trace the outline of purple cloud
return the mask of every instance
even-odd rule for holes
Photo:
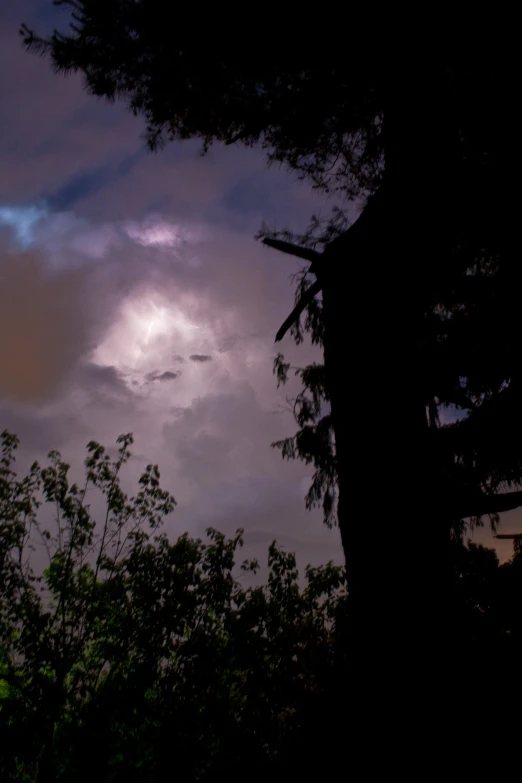
[[[175,379],[181,376],[181,371],[174,372],[172,371],[163,371],[165,372],[157,371],[147,373],[146,378],[150,381],[170,381]]]

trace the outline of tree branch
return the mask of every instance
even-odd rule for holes
[[[441,427],[433,432],[433,437],[457,453],[464,449],[475,448],[479,445],[491,446],[492,443],[499,443],[508,436],[512,439],[522,430],[522,417],[520,407],[520,402],[522,390],[518,381],[512,381],[508,388],[497,393],[479,406],[466,418],[454,424]]]
[[[306,291],[278,331],[276,335],[275,342],[279,342],[285,335],[288,330],[321,289],[322,285],[317,279]]]
[[[467,499],[462,499],[461,506],[463,510],[460,514],[461,518],[476,517],[488,514],[497,514],[516,509],[522,505],[522,491],[514,491],[495,495],[488,495],[481,493]]]
[[[349,255],[351,251],[357,252],[357,248],[362,246],[371,245],[383,230],[383,218],[386,195],[382,186],[376,193],[370,196],[361,212],[353,224],[339,236],[332,240],[325,248],[324,255],[330,257],[336,257]]]
[[[323,255],[311,249],[295,245],[289,242],[265,237],[261,242],[266,245],[282,252],[288,254],[298,257],[310,262],[313,265],[321,261],[320,260]],[[310,271],[316,275],[316,269],[312,268]]]
[[[522,534],[496,534],[495,537],[497,539],[512,540],[516,540],[522,538]]]

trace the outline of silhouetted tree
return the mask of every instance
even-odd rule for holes
[[[129,499],[120,487],[120,473],[130,456],[131,436],[121,436],[114,461],[100,444],[89,443],[84,487],[69,484],[68,466],[55,451],[44,469],[35,463],[26,477],[19,478],[13,469],[17,439],[4,431],[0,461],[0,775],[2,781],[160,781],[176,775],[186,781],[216,781],[246,772],[253,781],[300,772],[307,775],[319,761],[323,770],[329,759],[322,742],[333,741],[329,715],[339,707],[337,690],[344,663],[345,576],[340,566],[307,567],[305,585],[299,584],[295,557],[273,544],[269,547],[267,584],[246,588],[240,580],[258,568],[257,561],[245,561],[234,575],[234,565],[242,531],[229,538],[209,528],[206,542],[184,535],[172,544],[159,530],[162,520],[174,507],[174,499],[160,487],[157,466],[146,467],[136,496]],[[86,501],[97,491],[104,497],[106,508],[97,523]],[[38,559],[45,555],[48,565],[38,569]]]
[[[81,489],[68,483],[68,467],[54,451],[46,468],[35,463],[26,477],[18,478],[13,468],[17,438],[3,432],[0,468],[0,701],[0,773],[5,781],[137,781],[160,780],[176,774],[186,780],[219,780],[248,769],[251,780],[282,779],[297,773],[305,780],[338,769],[345,751],[356,756],[352,738],[342,736],[336,716],[350,646],[346,618],[347,599],[343,570],[332,565],[306,569],[306,586],[300,586],[294,556],[271,544],[268,555],[269,576],[264,586],[243,587],[240,578],[258,569],[257,561],[244,561],[236,577],[233,569],[242,531],[229,539],[210,528],[206,542],[183,535],[173,544],[159,531],[163,516],[173,509],[174,499],[160,488],[158,468],[147,466],[136,497],[128,499],[119,486],[120,473],[130,455],[131,436],[123,436],[114,461],[98,443],[89,444],[86,482]],[[455,698],[461,742],[464,715],[473,723],[489,704],[502,705],[493,671],[499,661],[501,674],[515,671],[522,647],[520,624],[522,589],[519,542],[512,560],[500,567],[495,552],[453,536],[451,547],[452,618],[461,642],[454,663],[467,673]],[[108,508],[97,525],[85,500],[96,489],[104,495]],[[37,554],[47,554],[47,567],[34,568]]]
[[[339,492],[337,515],[344,548],[357,640],[355,659],[365,682],[355,709],[358,725],[370,725],[372,698],[384,705],[411,698],[405,713],[416,714],[445,693],[451,645],[447,621],[451,591],[447,568],[450,531],[463,517],[498,513],[521,504],[519,321],[517,298],[520,281],[508,197],[513,159],[511,110],[515,71],[506,56],[494,59],[476,56],[476,42],[449,36],[432,44],[423,37],[417,45],[392,54],[377,41],[347,44],[345,28],[310,43],[299,23],[271,25],[268,40],[218,25],[212,38],[201,39],[199,19],[174,26],[160,24],[162,3],[82,0],[59,0],[58,4],[72,7],[74,22],[69,32],[44,40],[24,29],[26,46],[49,55],[56,70],[83,72],[88,90],[95,95],[125,100],[134,112],[146,116],[149,142],[153,149],[168,139],[201,138],[205,148],[213,141],[263,145],[272,161],[282,163],[322,188],[367,201],[358,220],[319,253],[285,248],[309,261],[315,279],[292,318],[321,291],[321,336],[325,360],[323,380],[330,411],[322,429],[303,429],[300,454],[310,451],[305,438],[329,440]],[[439,411],[447,405],[462,412],[464,420],[440,427]],[[325,463],[327,508],[330,512],[331,462]],[[384,662],[379,655],[383,638],[389,648]],[[382,724],[398,726],[388,712]],[[372,568],[363,553],[372,550]]]

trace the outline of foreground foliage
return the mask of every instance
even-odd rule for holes
[[[17,439],[4,432],[0,477],[0,635],[1,780],[159,780],[176,772],[185,780],[208,780],[253,764],[251,777],[270,769],[283,771],[313,739],[307,733],[327,725],[325,698],[339,678],[342,607],[346,600],[343,571],[332,565],[307,569],[305,587],[299,585],[295,557],[272,544],[268,553],[268,580],[266,586],[242,586],[241,581],[259,569],[255,561],[244,561],[235,577],[233,571],[242,531],[230,539],[209,528],[206,542],[183,534],[173,545],[159,529],[164,516],[174,509],[174,499],[160,487],[158,467],[148,466],[141,479],[139,492],[130,500],[120,488],[119,473],[130,455],[131,436],[121,436],[115,461],[96,442],[88,445],[86,486],[68,485],[68,467],[54,451],[46,468],[35,464],[21,481],[12,470]],[[96,488],[106,499],[106,516],[97,525],[85,500]],[[46,551],[47,566],[39,573],[32,563]],[[39,521],[50,507],[53,528]]]
[[[299,581],[295,558],[273,543],[268,549],[268,577],[265,585],[242,585],[260,566],[248,559],[234,572],[242,530],[230,539],[210,528],[205,541],[185,534],[172,544],[159,529],[163,518],[174,509],[175,500],[161,488],[158,467],[146,466],[137,494],[129,499],[120,487],[120,471],[130,456],[131,436],[121,436],[115,460],[97,443],[89,443],[84,487],[68,483],[68,466],[55,451],[44,469],[37,464],[20,480],[13,469],[17,438],[4,432],[0,472],[0,678],[0,779],[8,781],[158,781],[178,776],[183,780],[214,780],[237,773],[254,780],[299,774],[305,780],[337,763],[333,755],[347,744],[339,707],[349,669],[349,607],[343,570],[333,565],[307,569],[304,584]],[[500,567],[495,552],[454,538],[452,545],[454,619],[463,647],[471,652],[465,669],[475,657],[478,662],[473,672],[478,677],[484,665],[483,652],[514,662],[521,645],[522,554],[518,545],[512,562]],[[106,504],[105,517],[97,525],[86,500],[94,490],[103,494]],[[462,699],[485,693],[475,677]],[[37,570],[44,552],[48,565]]]
[[[23,27],[24,46],[45,56],[56,71],[80,73],[88,93],[124,104],[146,120],[151,149],[171,140],[200,139],[205,150],[213,142],[262,146],[269,159],[339,199],[360,200],[362,211],[351,227],[333,219],[332,228],[290,243],[279,236],[263,236],[266,243],[306,262],[295,308],[276,334],[278,341],[305,314],[304,330],[323,348],[325,365],[296,370],[304,389],[294,405],[299,433],[279,443],[284,458],[302,458],[316,469],[306,502],[322,505],[327,523],[339,525],[350,592],[354,678],[343,710],[359,758],[352,766],[363,768],[380,742],[374,778],[388,777],[391,759],[407,738],[420,756],[438,760],[445,774],[454,754],[440,755],[448,733],[441,719],[461,687],[459,625],[448,627],[453,612],[447,555],[451,537],[464,519],[489,517],[495,526],[499,514],[522,505],[522,378],[519,362],[521,325],[519,298],[521,276],[512,183],[517,180],[513,105],[516,83],[515,48],[503,45],[501,56],[477,57],[477,35],[444,31],[444,35],[421,34],[390,50],[390,38],[352,36],[347,48],[346,25],[330,25],[328,35],[310,37],[308,15],[292,12],[291,24],[272,24],[268,33],[240,35],[222,16],[211,19],[214,36],[202,37],[201,13],[190,8],[183,24],[158,24],[168,17],[169,4],[144,0],[56,0],[70,20],[47,39]],[[275,368],[281,381],[291,369],[280,355]],[[401,761],[410,758],[412,778],[419,774],[410,752],[401,750]],[[489,29],[482,40],[496,43]]]

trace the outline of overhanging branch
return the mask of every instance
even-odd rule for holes
[[[369,199],[365,207],[357,219],[348,230],[327,245],[325,251],[321,253],[280,240],[268,238],[263,238],[263,243],[280,251],[303,259],[311,263],[311,272],[318,277],[319,264],[323,265],[326,260],[331,261],[338,258],[346,259],[359,243],[367,242],[375,226],[375,221],[383,201],[382,190]],[[318,278],[306,291],[283,324],[277,333],[275,342],[279,342],[303,311],[323,287]]]
[[[275,342],[279,342],[284,336],[288,330],[299,317],[306,307],[310,304],[313,299],[320,291],[322,286],[320,282],[317,279],[306,291],[278,331],[276,335]]]
[[[477,517],[490,514],[497,514],[516,509],[522,505],[522,491],[514,491],[495,495],[488,495],[481,493],[467,499],[463,499],[461,505],[462,513],[459,514],[460,518]]]
[[[292,255],[310,262],[313,266],[320,261],[322,254],[319,253],[311,249],[295,245],[289,242],[270,238],[263,238],[262,243],[281,252]],[[316,269],[314,266],[310,271],[316,275]]]
[[[497,393],[479,406],[466,418],[453,424],[432,431],[432,437],[446,449],[451,450],[455,453],[460,453],[471,448],[486,447],[500,443],[504,438],[516,438],[522,427],[522,418],[520,410],[520,403],[522,392],[519,381],[512,381],[508,388]]]

